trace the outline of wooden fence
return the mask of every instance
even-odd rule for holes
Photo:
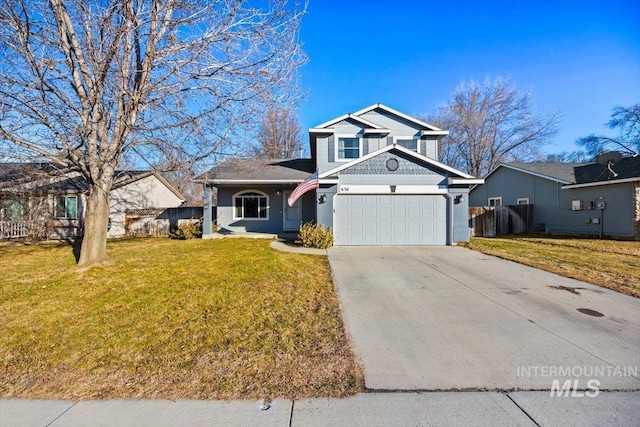
[[[481,207],[473,207],[469,208],[469,222],[472,236],[483,237],[494,237],[498,235],[517,234],[527,233],[533,231],[533,205],[509,205],[507,206]]]

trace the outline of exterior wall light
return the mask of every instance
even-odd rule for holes
[[[319,198],[318,200],[320,204],[326,203],[327,201],[327,196],[326,194],[322,194]]]

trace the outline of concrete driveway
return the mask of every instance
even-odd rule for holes
[[[364,363],[366,387],[376,390],[551,390],[555,380],[560,387],[569,379],[572,388],[593,393],[597,390],[639,390],[640,383],[640,300],[605,289],[458,247],[334,247],[327,252],[343,308],[347,328],[357,353]]]

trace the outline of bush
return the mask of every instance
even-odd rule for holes
[[[296,243],[300,244],[304,247],[311,248],[327,249],[333,245],[334,239],[331,228],[324,228],[321,224],[315,224],[310,222],[302,225],[300,229]]]
[[[186,240],[202,237],[201,222],[196,220],[188,220],[190,221],[178,224],[177,228],[175,232],[171,234],[171,238],[175,239]]]

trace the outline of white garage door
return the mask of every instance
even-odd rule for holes
[[[439,195],[336,195],[334,201],[334,232],[336,245],[445,245],[447,233],[447,205],[445,196]]]

